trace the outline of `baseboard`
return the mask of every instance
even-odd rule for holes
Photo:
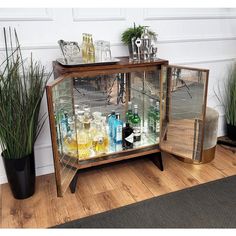
[[[54,173],[54,166],[52,165],[48,165],[46,166],[40,166],[36,168],[36,176],[46,175],[47,174]],[[8,182],[7,179],[6,175],[5,174],[1,174],[3,175],[0,175],[0,184],[3,184]]]

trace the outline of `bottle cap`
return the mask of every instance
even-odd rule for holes
[[[138,105],[136,103],[134,106],[134,109],[137,109],[138,107]]]
[[[130,127],[130,125],[127,121],[126,126],[126,127]]]
[[[116,119],[118,119],[119,121],[120,117],[120,113],[116,113]]]
[[[132,102],[130,101],[128,101],[128,105],[132,105]]]

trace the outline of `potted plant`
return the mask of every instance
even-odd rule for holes
[[[33,195],[35,191],[35,171],[34,148],[34,144],[42,128],[45,121],[45,114],[41,117],[39,117],[40,105],[45,89],[46,84],[50,76],[50,73],[46,75],[46,69],[38,62],[34,62],[31,55],[30,61],[23,60],[20,46],[17,35],[16,30],[12,31],[10,27],[8,32],[5,28],[3,29],[5,44],[5,51],[6,57],[0,64],[0,142],[3,161],[7,177],[13,196],[17,199],[24,199]]]
[[[226,121],[227,132],[227,136],[232,140],[236,140],[236,62],[234,62],[234,63],[229,69],[228,77],[221,90],[218,87],[218,93],[215,92],[216,96],[222,105],[224,109],[225,113]]]
[[[141,38],[141,36],[144,31],[145,26],[143,26],[139,25],[137,28],[134,22],[134,26],[127,29],[122,33],[121,40],[125,46],[126,45],[127,45],[129,50],[129,54],[132,55],[132,49],[131,42],[132,38]],[[149,29],[148,31],[149,35],[151,35],[155,40],[157,36],[155,32]]]

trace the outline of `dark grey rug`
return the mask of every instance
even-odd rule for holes
[[[167,194],[140,202],[91,216],[53,227],[56,228],[236,228],[236,176],[232,176],[225,178],[172,193]]]

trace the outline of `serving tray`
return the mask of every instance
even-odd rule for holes
[[[85,63],[83,62],[81,57],[77,57],[79,58],[73,58],[73,61],[65,61],[65,59],[63,58],[59,58],[55,60],[60,63],[62,65],[67,67],[80,66],[99,65],[101,65],[114,64],[120,61],[120,59],[116,58],[111,58],[111,60],[107,61],[98,62],[90,63]]]

